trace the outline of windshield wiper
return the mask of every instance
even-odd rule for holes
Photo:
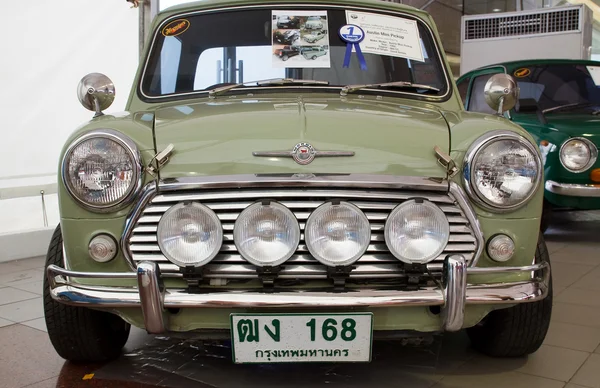
[[[355,85],[348,85],[343,87],[340,93],[341,96],[345,96],[350,93],[363,89],[368,88],[402,88],[421,89],[438,92],[440,91],[440,89],[427,85],[422,84],[418,84],[405,81],[394,81],[396,82],[377,83],[373,84]]]
[[[282,78],[276,79],[271,79],[255,81],[251,81],[247,82],[228,85],[210,90],[208,96],[212,98],[218,94],[237,88],[241,86],[245,86],[251,84],[256,84],[257,86],[278,85],[289,85],[293,84],[314,85],[329,85],[329,81],[307,80],[300,79]]]
[[[577,102],[579,103],[574,103],[562,105],[546,109],[541,112],[545,114],[563,110],[567,110],[574,109],[590,107],[596,105],[600,105],[600,104],[596,103],[588,102]]]

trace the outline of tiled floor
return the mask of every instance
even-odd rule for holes
[[[415,366],[415,361],[422,352],[411,348],[400,351],[387,343],[375,343],[374,353],[379,355],[374,362],[368,365],[320,367],[311,371],[323,374],[323,379],[307,376],[310,369],[270,367],[267,371],[270,379],[265,379],[264,370],[233,365],[223,357],[216,358],[214,362],[200,362],[194,366],[194,374],[205,378],[186,383],[170,385],[165,379],[161,386],[222,387],[253,386],[352,386],[453,387],[600,388],[600,212],[557,213],[556,221],[546,236],[553,266],[555,301],[551,327],[545,343],[539,351],[527,358],[515,359],[494,359],[483,356],[472,350],[464,333],[446,334],[436,354],[425,357],[433,362]],[[149,362],[137,364],[125,357],[108,365],[75,365],[65,362],[56,355],[46,335],[41,301],[43,257],[0,264],[0,387],[30,388],[63,387],[147,387],[131,376],[142,375]],[[126,348],[125,353],[138,349],[131,356],[152,350],[155,342],[161,338],[149,336],[140,330],[134,330]],[[111,374],[114,370],[127,370],[123,381]],[[242,375],[238,381],[231,376]],[[168,352],[160,356],[168,358]]]

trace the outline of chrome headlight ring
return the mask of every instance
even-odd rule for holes
[[[83,134],[71,143],[65,152],[61,162],[61,167],[62,183],[71,197],[81,206],[87,210],[98,213],[105,213],[117,211],[129,205],[140,191],[142,187],[143,179],[143,171],[141,155],[137,146],[133,140],[119,132],[111,129],[96,129]],[[107,205],[101,205],[87,202],[78,196],[73,189],[69,180],[69,162],[75,150],[85,142],[95,139],[106,139],[116,143],[123,148],[130,158],[132,169],[132,174],[131,183],[123,195],[116,201]]]
[[[495,130],[487,133],[475,140],[466,153],[463,168],[463,177],[465,190],[469,196],[478,206],[495,213],[504,213],[514,211],[525,205],[535,194],[539,188],[542,177],[542,163],[538,149],[528,140],[524,137],[514,132],[505,130]],[[492,202],[488,199],[477,189],[475,175],[477,171],[474,167],[474,163],[480,152],[490,146],[499,141],[512,141],[517,142],[528,151],[534,159],[536,165],[535,170],[535,179],[532,185],[532,189],[517,203],[510,205],[503,205]]]
[[[590,141],[589,139],[581,137],[574,137],[568,139],[562,143],[559,152],[559,160],[562,166],[568,171],[574,173],[580,173],[585,172],[591,168],[595,163],[598,157],[598,149],[595,144]],[[580,141],[586,145],[590,153],[589,159],[587,163],[580,169],[574,169],[567,166],[563,160],[563,153],[566,147],[571,143],[576,141]]]

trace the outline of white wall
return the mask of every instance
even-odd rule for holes
[[[92,117],[92,113],[84,109],[79,103],[76,96],[76,88],[79,81],[85,74],[92,72],[103,72],[115,82],[117,94],[115,102],[107,112],[123,110],[138,61],[138,11],[130,8],[124,0],[62,0],[58,1],[38,0],[3,2],[3,14],[12,16],[3,18],[3,34],[0,34],[0,45],[3,54],[0,63],[0,83],[3,89],[0,95],[0,131],[3,147],[3,160],[10,163],[0,163],[0,178],[34,174],[55,174],[57,170],[58,156],[66,138],[79,125]]]
[[[59,155],[67,137],[80,125],[91,118],[93,114],[82,107],[76,98],[76,88],[80,79],[87,73],[100,72],[109,76],[116,85],[116,100],[106,113],[123,110],[138,63],[138,9],[133,9],[123,0],[30,0],[3,2],[2,7],[3,21],[3,32],[0,36],[0,84],[2,88],[0,95],[0,141],[3,157],[0,166],[0,261],[44,254],[52,231],[58,222],[58,208],[56,194],[56,178]],[[39,190],[45,190],[48,225],[45,227]]]

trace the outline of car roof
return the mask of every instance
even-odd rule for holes
[[[468,74],[491,68],[500,67],[505,67],[508,73],[517,68],[530,66],[543,65],[577,64],[586,65],[600,66],[600,61],[587,60],[579,59],[530,59],[528,60],[523,60],[503,62],[489,65],[472,70],[462,75],[461,78]]]
[[[201,0],[177,5],[169,7],[158,13],[156,20],[160,21],[174,14],[205,9],[226,7],[240,5],[259,5],[263,4],[276,5],[290,5],[297,4],[308,5],[313,4],[316,6],[323,5],[362,6],[369,6],[375,8],[402,11],[407,11],[414,14],[428,15],[427,12],[410,6],[383,0],[330,0],[326,1],[320,0],[309,0],[305,1],[297,0],[273,0],[269,1],[253,0]]]

